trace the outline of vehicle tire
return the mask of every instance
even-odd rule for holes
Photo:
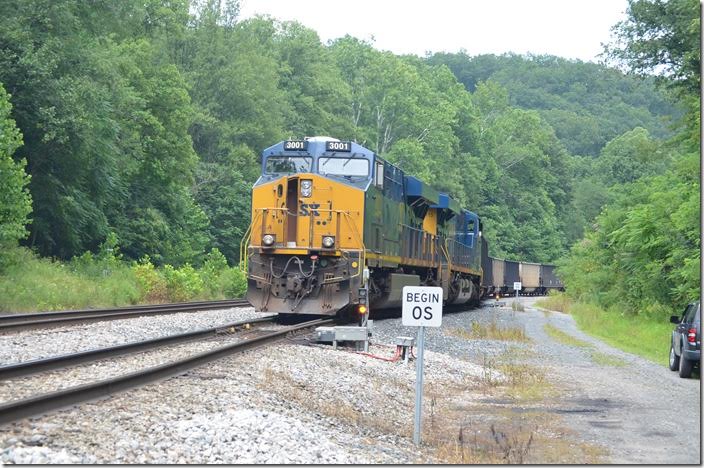
[[[680,356],[679,369],[679,376],[682,378],[687,378],[691,377],[692,371],[694,365],[694,361],[690,361],[683,356]]]
[[[675,352],[674,347],[671,342],[671,344],[669,358],[669,369],[672,371],[676,371],[679,369],[680,363],[680,356],[677,356]]]

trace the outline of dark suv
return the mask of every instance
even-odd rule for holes
[[[700,309],[700,302],[695,302],[688,305],[684,312],[682,317],[674,316],[670,316],[670,322],[678,325],[672,333],[669,360],[669,368],[674,371],[678,369],[680,377],[686,378],[690,377],[694,366],[700,363],[701,344],[700,340],[701,332]]]

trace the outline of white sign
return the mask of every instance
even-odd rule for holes
[[[402,326],[421,326],[440,327],[442,319],[443,295],[443,291],[441,287],[403,286]]]
[[[520,282],[514,282],[513,285],[514,285],[513,288],[514,290],[519,291],[522,289],[522,283]]]

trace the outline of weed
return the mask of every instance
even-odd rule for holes
[[[183,267],[176,269],[170,265],[164,265],[164,276],[166,280],[167,290],[171,299],[178,302],[188,300],[197,297],[204,289],[204,285],[203,281],[196,271],[191,265],[187,263]]]
[[[514,301],[513,303],[512,301],[512,309],[514,312],[517,311],[524,312],[525,310],[525,308],[523,304],[519,302]]]
[[[669,347],[669,338],[672,328],[669,322],[651,320],[640,317],[632,317],[615,310],[604,310],[595,305],[584,303],[575,303],[572,308],[571,312],[579,328],[586,333],[599,338],[605,342],[615,347],[638,355],[665,366],[668,361]]]
[[[543,371],[538,367],[512,362],[507,362],[498,365],[497,368],[505,377],[508,383],[507,393],[514,398],[518,400],[535,400],[543,398],[547,395],[553,393],[552,388]]]
[[[506,350],[505,354],[511,356],[512,358],[517,360],[535,358],[537,355],[535,351],[531,348],[525,345],[511,345]]]
[[[565,313],[569,313],[571,309],[572,303],[571,299],[564,293],[559,291],[550,291],[547,297],[536,301],[535,306],[551,310]]]
[[[228,268],[222,256],[216,250],[210,253],[202,270],[196,270],[188,264],[177,269],[168,265],[157,269],[146,256],[139,262],[128,263],[122,260],[115,236],[109,236],[97,254],[87,252],[66,263],[39,257],[27,248],[15,247],[6,249],[0,273],[0,311],[20,312],[25,311],[72,309],[121,306],[139,303],[151,303],[232,297],[241,297],[246,289],[247,281],[243,273],[236,268]]]
[[[617,367],[623,367],[627,365],[625,361],[617,357],[607,354],[596,351],[591,353],[591,358],[595,363],[606,366]]]
[[[546,333],[557,341],[567,345],[585,348],[593,348],[593,345],[587,342],[578,339],[564,332],[551,324],[545,324],[544,327]],[[593,350],[591,353],[591,358],[595,363],[606,366],[619,367],[627,366],[627,363],[621,359],[614,356]]]
[[[504,432],[496,430],[495,425],[493,424],[489,427],[494,440],[497,445],[502,456],[503,462],[511,464],[523,464],[533,441],[533,434],[532,430],[524,441],[518,434],[520,433],[509,436]]]
[[[466,339],[482,339],[506,341],[519,341],[526,342],[530,341],[523,328],[512,326],[504,327],[499,325],[493,321],[487,325],[477,322],[472,322],[470,330],[458,328],[449,329],[447,333]]]
[[[547,323],[544,325],[544,329],[547,334],[558,342],[572,346],[580,347],[584,348],[593,346],[589,343],[578,339],[568,334],[551,324]]]

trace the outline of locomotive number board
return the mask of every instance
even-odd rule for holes
[[[331,152],[351,152],[351,143],[348,141],[326,141],[326,151]]]
[[[290,140],[284,142],[284,151],[307,151],[308,142],[304,140]]]

